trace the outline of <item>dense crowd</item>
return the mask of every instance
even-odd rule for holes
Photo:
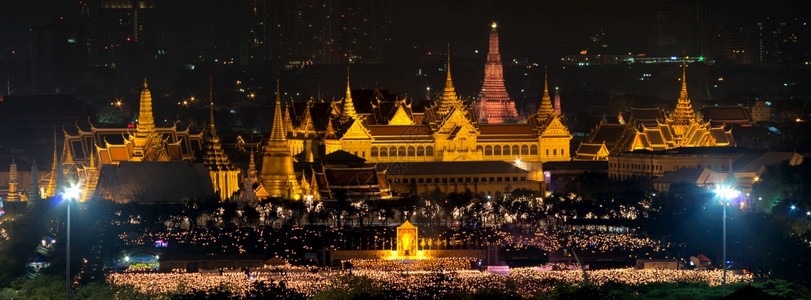
[[[409,260],[391,260],[369,259],[351,259],[347,261],[353,270],[371,270],[392,272],[419,271],[454,271],[469,270],[476,259],[471,258],[437,258],[433,259]]]
[[[364,267],[352,269],[352,275],[367,277],[391,289],[399,290],[413,296],[438,296],[430,293],[451,293],[456,291],[475,292],[482,289],[506,289],[508,281],[513,283],[517,293],[526,297],[550,291],[559,283],[579,284],[583,283],[583,272],[579,270],[568,270],[552,271],[545,267],[512,268],[507,276],[483,271],[465,269],[458,266],[453,270],[436,271],[420,270],[403,271],[384,263],[378,264],[354,261]],[[176,273],[128,273],[110,274],[107,280],[109,284],[119,287],[129,287],[142,294],[151,295],[187,294],[196,291],[204,291],[216,288],[225,288],[235,294],[242,295],[249,291],[253,281],[258,280],[263,281],[284,282],[287,287],[305,295],[313,295],[326,289],[334,287],[335,278],[346,273],[332,269],[307,269],[299,267],[280,268],[256,270],[252,272]],[[642,285],[661,282],[668,283],[704,283],[710,286],[721,285],[721,271],[673,270],[641,269],[624,268],[586,271],[589,282],[598,285],[610,282],[617,282],[632,285]],[[727,283],[748,282],[753,278],[751,274],[728,272]],[[442,264],[449,263],[454,264],[465,260],[441,260]]]
[[[395,231],[390,228],[340,229],[310,226],[275,229],[245,227],[226,230],[207,230],[201,229],[140,232],[124,232],[117,235],[125,247],[151,246],[158,240],[168,243],[169,250],[185,252],[206,251],[200,254],[263,254],[267,256],[276,256],[295,263],[304,261],[304,253],[321,250],[385,250],[394,248]],[[564,229],[521,232],[483,228],[466,228],[428,232],[420,237],[418,244],[421,250],[458,249],[479,249],[492,245],[520,248],[525,247],[535,247],[550,253],[572,248],[580,253],[612,253],[641,258],[667,258],[670,245],[633,232],[618,233],[614,232],[568,230]]]

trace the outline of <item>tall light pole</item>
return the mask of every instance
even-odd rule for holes
[[[71,225],[70,216],[70,203],[75,200],[80,198],[82,190],[78,185],[71,185],[62,195],[63,200],[65,200],[66,204],[67,215],[66,226],[66,300],[70,299],[71,284],[70,267],[70,229]]]
[[[726,281],[727,266],[726,249],[726,230],[727,208],[729,204],[730,200],[737,198],[740,193],[739,191],[730,186],[721,186],[715,189],[716,194],[722,201],[723,208],[722,235],[722,258],[723,262],[722,265],[723,269],[722,282],[722,297],[727,296]]]

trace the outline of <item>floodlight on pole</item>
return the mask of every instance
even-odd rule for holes
[[[723,270],[722,281],[722,297],[726,297],[726,277],[727,269],[726,246],[726,227],[727,211],[727,207],[730,201],[736,198],[740,195],[740,191],[737,190],[730,186],[720,186],[715,189],[715,194],[722,200],[723,210],[723,229],[722,244],[723,242],[722,258],[723,262],[722,263]]]
[[[70,229],[71,225],[70,212],[70,203],[75,200],[80,199],[82,191],[81,187],[77,184],[72,184],[63,192],[62,197],[66,204],[67,217],[66,224],[66,299],[69,300],[70,298],[71,285],[70,270]]]

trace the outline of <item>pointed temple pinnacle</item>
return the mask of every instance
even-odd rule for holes
[[[452,81],[450,63],[451,54],[450,47],[450,43],[448,43],[447,46],[448,51],[447,56],[447,71],[446,84],[445,89],[448,90],[452,90],[454,89]]]
[[[95,159],[95,150],[96,152],[95,146],[94,146],[90,154],[90,168],[95,168],[96,164]]]
[[[347,70],[346,75],[347,79],[346,82],[347,84],[347,88],[346,92],[347,98],[350,98],[351,96],[350,83],[350,70],[348,64],[347,66]]]
[[[548,81],[547,66],[545,66],[544,85],[544,89],[542,97],[541,102],[538,109],[537,114],[540,119],[545,119],[549,116],[555,113],[555,111],[552,105],[551,99],[549,95],[548,85]]]
[[[152,101],[151,94],[147,87],[146,78],[145,78],[143,91],[141,91],[139,107],[139,112],[137,128],[137,132],[139,132],[143,135],[155,131],[154,121],[152,107]]]
[[[57,131],[55,126],[54,129],[54,157],[53,162],[54,160],[54,166],[56,166],[57,162]]]
[[[343,107],[342,108],[342,113],[346,116],[341,118],[344,120],[348,120],[347,117],[354,119],[357,119],[357,113],[351,96],[350,79],[350,70],[348,65],[347,68],[347,82],[346,80],[347,86],[346,95]]]
[[[687,65],[686,64],[682,64],[683,73],[682,76],[682,91],[686,93],[687,88],[686,85],[686,69]]]
[[[272,126],[271,133],[268,143],[270,145],[274,142],[285,142],[286,140],[286,135],[281,108],[280,87],[279,79],[277,79],[276,82],[277,83],[275,104],[273,124]],[[286,143],[284,144],[286,147]]]
[[[484,72],[484,80],[479,94],[478,117],[488,123],[492,123],[496,124],[511,120],[517,120],[518,116],[514,101],[510,97],[505,87],[503,75],[503,67],[499,47],[497,25],[494,21],[491,25],[492,29],[489,34],[489,43]]]
[[[443,116],[449,112],[452,107],[459,106],[461,102],[458,97],[453,86],[450,68],[450,44],[448,44],[447,63],[447,73],[445,86],[443,91],[437,100],[437,103],[439,107],[440,113]]]
[[[678,98],[676,107],[673,112],[672,117],[676,124],[682,125],[682,127],[677,129],[677,134],[682,134],[683,130],[683,126],[685,126],[695,119],[695,113],[692,107],[691,100],[689,99],[686,84],[686,69],[687,65],[683,63],[682,67],[683,71],[682,78],[682,87],[679,98]]]
[[[213,90],[213,80],[212,76],[210,76],[209,81],[209,90],[210,110],[210,121],[211,135],[215,135],[214,114]]]
[[[278,108],[278,104],[279,106],[281,102],[280,97],[280,81],[278,78],[276,81],[276,95],[275,100]]]
[[[548,91],[548,75],[547,66],[545,66],[544,69],[544,87],[543,98],[541,99],[549,99],[550,97]]]

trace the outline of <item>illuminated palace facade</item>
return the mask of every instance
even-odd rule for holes
[[[83,188],[81,201],[92,199],[99,185],[99,176],[103,168],[115,167],[124,162],[157,162],[186,161],[192,164],[199,159],[208,170],[212,185],[221,200],[226,200],[239,190],[239,183],[241,171],[233,166],[224,151],[215,130],[213,115],[213,100],[211,100],[212,112],[208,129],[197,133],[191,133],[188,128],[182,130],[175,126],[161,128],[155,126],[152,110],[152,97],[145,79],[140,96],[138,124],[133,128],[97,128],[90,124],[89,130],[83,129],[77,125],[74,133],[64,132],[65,137],[61,160],[61,168],[64,176],[70,181],[80,184]],[[112,196],[106,193],[102,197]]]
[[[436,100],[424,107],[423,111],[417,111],[408,99],[395,99],[391,101],[376,96],[371,99],[372,112],[360,112],[355,108],[348,79],[346,94],[343,100],[331,103],[328,113],[310,101],[299,117],[287,112],[285,118],[291,155],[305,152],[303,156],[308,159],[319,155],[315,146],[324,145],[325,155],[341,149],[365,159],[371,163],[411,162],[486,161],[505,161],[512,162],[518,159],[527,162],[570,161],[569,144],[571,136],[561,116],[554,111],[546,88],[544,93],[542,104],[536,113],[530,116],[525,124],[481,124],[471,103],[457,95],[453,83],[449,66],[443,92]],[[315,115],[328,120],[318,128]]]
[[[299,162],[315,162],[321,157],[340,150],[364,159],[367,163],[385,166],[404,163],[460,162],[502,161],[511,163],[521,162],[526,170],[547,161],[569,161],[571,157],[568,151],[571,135],[560,114],[554,111],[547,87],[542,97],[542,103],[537,112],[529,116],[525,124],[480,124],[473,103],[458,96],[453,84],[449,56],[445,87],[441,95],[421,110],[414,107],[409,99],[386,97],[379,91],[373,92],[370,105],[370,111],[360,111],[356,108],[348,76],[345,97],[341,100],[325,103],[311,100],[305,103],[287,105],[283,114],[276,110],[271,137],[265,147],[265,158],[268,162],[295,156]],[[273,182],[263,179],[264,190],[271,195],[290,195],[297,191],[306,198],[307,192],[295,186],[295,178],[287,163],[264,163],[262,173],[274,178]],[[282,143],[287,143],[289,152],[283,155],[277,150]],[[539,183],[542,176],[533,176],[531,171],[530,178]],[[325,184],[319,183],[323,190]]]
[[[686,64],[683,68],[681,91],[675,109],[669,113],[657,108],[632,108],[627,122],[620,118],[619,123],[601,123],[592,131],[587,140],[580,145],[573,160],[609,160],[609,155],[638,150],[659,151],[682,147],[712,147],[735,146],[731,130],[726,130],[724,124],[713,125],[708,121],[704,121],[702,117],[694,111],[691,101],[688,95],[686,81]]]
[[[405,98],[372,96],[369,111],[357,111],[347,76],[346,97],[338,101],[326,102],[311,101],[284,106],[277,90],[272,129],[266,142],[261,148],[261,171],[252,161],[246,176],[230,162],[217,135],[212,114],[208,130],[196,133],[172,127],[159,128],[154,125],[151,94],[145,81],[140,97],[139,119],[136,128],[78,128],[72,133],[66,132],[61,161],[62,173],[84,187],[83,200],[91,199],[95,193],[102,198],[109,196],[110,192],[95,192],[103,185],[104,172],[118,167],[137,168],[133,163],[154,162],[185,161],[204,164],[210,174],[212,186],[222,200],[228,199],[243,187],[249,198],[280,197],[299,199],[311,196],[316,199],[332,197],[337,183],[328,175],[337,172],[351,177],[362,173],[370,182],[347,184],[343,189],[358,190],[373,186],[374,191],[359,191],[363,193],[390,195],[387,183],[418,183],[418,179],[431,174],[414,174],[386,180],[386,171],[375,167],[403,163],[471,162],[497,161],[520,165],[522,169],[501,168],[507,173],[483,178],[487,182],[476,185],[487,188],[473,191],[491,194],[511,187],[538,186],[541,180],[540,163],[548,161],[569,161],[571,157],[568,152],[571,135],[560,114],[553,109],[546,84],[540,108],[524,122],[511,124],[480,124],[473,103],[457,95],[452,81],[449,56],[445,87],[441,95],[427,106],[417,109]],[[362,158],[366,162],[350,168],[330,166],[321,161],[337,150]],[[460,175],[453,175],[449,181],[456,181]],[[482,178],[470,178],[471,184]],[[417,190],[433,188],[427,185]]]

